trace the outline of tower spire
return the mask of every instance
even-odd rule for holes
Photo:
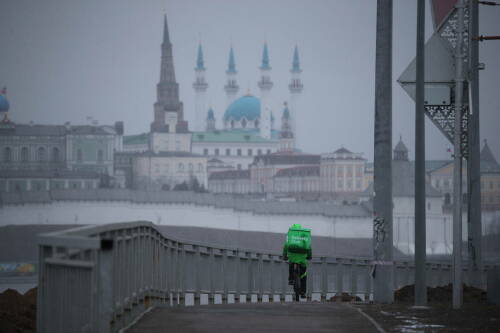
[[[203,52],[201,44],[201,42],[198,46],[197,60],[197,64],[196,69],[199,70],[203,70],[205,69],[204,64]]]
[[[265,42],[264,45],[262,59],[262,63],[260,67],[260,69],[265,70],[270,70],[271,68],[269,62],[269,58],[267,42]]]
[[[297,45],[296,44],[294,51],[292,65],[292,69],[291,71],[296,73],[300,73],[301,72],[300,65],[298,49]]]
[[[166,15],[164,16],[163,39],[161,46],[161,56],[160,79],[157,85],[157,100],[154,106],[154,120],[150,127],[153,132],[166,132],[187,131],[187,124],[184,120],[183,113],[183,105],[179,98],[179,86],[176,80],[174,68],[172,45],[170,41]],[[170,120],[167,125],[167,118]],[[166,117],[167,112],[170,117]]]
[[[165,13],[164,17],[164,21],[163,38],[163,44],[169,44],[172,42],[170,42],[168,26],[167,21],[167,17]]]
[[[228,64],[227,73],[237,73],[236,69],[234,56],[233,47],[231,46],[229,54],[229,59]]]

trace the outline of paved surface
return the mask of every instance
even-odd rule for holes
[[[290,332],[294,333],[307,332],[364,333],[378,332],[372,323],[355,309],[340,303],[264,303],[246,304],[217,305],[186,307],[162,308],[155,309],[148,313],[134,326],[128,332],[138,333],[167,332],[207,333],[236,332],[240,333],[249,332]]]

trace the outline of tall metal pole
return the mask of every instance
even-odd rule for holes
[[[475,39],[479,34],[478,9],[478,1],[474,0],[469,0],[470,25],[469,30],[469,83],[471,100],[469,102],[471,113],[469,116],[469,137],[468,179],[468,237],[469,271],[472,277],[472,284],[476,287],[481,287],[482,277],[482,265],[481,242],[482,234],[480,172],[480,139],[479,114],[479,40]]]
[[[374,200],[374,257],[375,261],[374,280],[374,301],[384,303],[390,303],[394,302],[393,263],[392,192],[392,20],[393,4],[392,0],[377,0],[377,6],[376,43],[375,104],[374,147],[374,189],[375,193]]]
[[[455,51],[455,66],[456,70],[455,77],[455,109],[454,144],[454,177],[453,190],[454,198],[453,221],[453,258],[452,262],[453,270],[453,309],[461,308],[463,300],[462,275],[462,196],[462,157],[461,136],[463,95],[464,85],[463,60],[464,56],[463,51],[464,19],[464,0],[458,0],[456,5],[457,11],[457,37]]]
[[[420,306],[426,305],[427,301],[426,278],[425,266],[426,258],[426,215],[425,170],[425,124],[424,93],[424,52],[425,30],[425,0],[418,0],[417,7],[417,27],[416,50],[416,96],[415,119],[415,211],[414,215],[415,217],[415,305]]]

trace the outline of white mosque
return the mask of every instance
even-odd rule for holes
[[[253,156],[279,152],[294,152],[299,137],[295,121],[297,109],[297,103],[303,88],[298,48],[294,48],[289,89],[290,95],[281,112],[281,126],[279,130],[275,128],[275,119],[269,102],[269,98],[274,84],[271,77],[272,69],[270,65],[268,46],[265,42],[263,49],[261,64],[259,68],[261,73],[258,87],[260,93],[258,97],[248,94],[238,96],[239,90],[234,50],[230,48],[226,75],[227,79],[224,88],[227,102],[225,112],[222,120],[223,128],[216,128],[216,121],[212,107],[207,110],[206,95],[208,84],[205,78],[205,71],[203,51],[201,44],[199,45],[195,70],[196,77],[193,86],[195,93],[195,122],[192,137],[192,153],[208,156],[213,162],[239,169],[247,169],[249,164],[253,163]]]

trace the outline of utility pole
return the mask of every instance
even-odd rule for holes
[[[414,207],[415,227],[415,306],[424,306],[427,302],[426,277],[425,267],[426,259],[426,203],[425,160],[425,134],[424,81],[424,76],[425,60],[424,56],[425,28],[425,0],[418,0],[417,7],[417,26],[416,49],[416,92],[415,115],[415,203]]]
[[[457,36],[455,50],[455,111],[454,134],[454,173],[453,192],[454,196],[453,221],[453,257],[452,261],[453,277],[453,308],[457,309],[461,308],[463,302],[462,271],[462,255],[461,251],[462,247],[462,148],[461,144],[462,140],[462,113],[464,85],[463,58],[464,58],[463,49],[464,23],[464,0],[458,0],[456,5],[457,11]]]
[[[482,277],[482,261],[481,246],[482,232],[480,170],[480,139],[479,116],[479,49],[478,47],[479,41],[476,37],[479,35],[478,8],[478,1],[474,0],[469,0],[469,11],[470,15],[469,22],[469,80],[470,94],[471,98],[469,102],[471,110],[469,117],[469,151],[468,166],[467,170],[468,174],[468,250],[469,270],[472,274],[472,285],[479,288],[481,287]]]
[[[374,247],[374,269],[373,273],[374,301],[382,303],[392,303],[394,299],[393,237],[392,218],[393,201],[392,196],[392,36],[393,4],[392,0],[377,0],[376,42],[375,105],[374,140],[374,231],[373,237]]]

